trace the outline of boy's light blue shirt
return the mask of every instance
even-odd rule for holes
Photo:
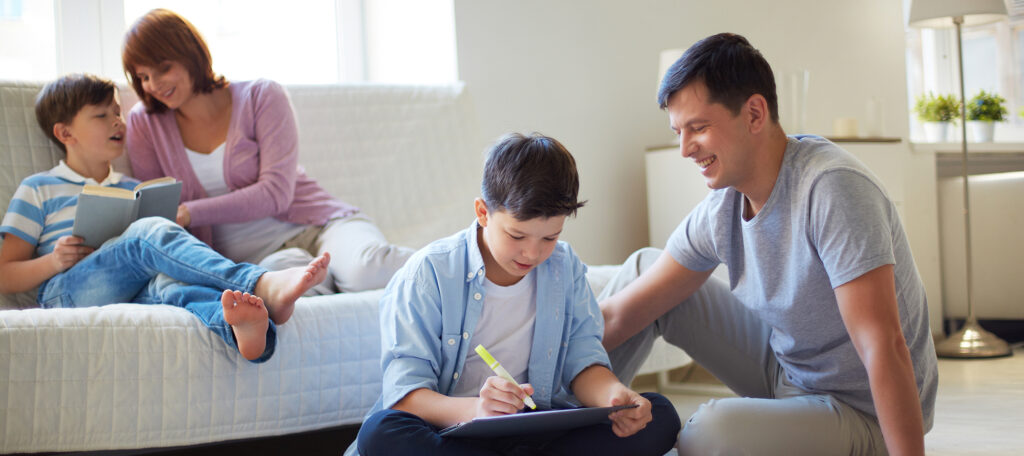
[[[447,396],[451,394],[461,374],[474,332],[485,328],[476,328],[484,300],[484,264],[478,245],[476,221],[468,229],[432,243],[415,254],[392,278],[380,302],[383,386],[382,396],[367,415],[392,406],[414,390],[424,387]],[[608,367],[610,363],[601,342],[603,334],[603,317],[585,276],[587,269],[567,243],[559,241],[551,256],[537,267],[537,314],[532,345],[528,367],[528,378],[535,391],[532,397],[540,409],[576,407],[576,400],[569,388],[570,383],[583,369],[596,364]]]

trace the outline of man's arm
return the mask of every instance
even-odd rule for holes
[[[663,251],[654,264],[626,287],[600,303],[605,323],[603,345],[608,352],[617,347],[692,294],[708,279],[714,269],[702,272],[693,271],[681,265],[668,253]]]
[[[924,431],[920,402],[909,351],[900,326],[892,265],[885,265],[870,271],[859,277],[836,288],[835,292],[842,318],[857,352],[867,371],[874,405],[889,454],[894,455],[924,455]]]

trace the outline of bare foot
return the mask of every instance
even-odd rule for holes
[[[330,256],[327,252],[315,258],[307,265],[303,267],[295,267],[277,271],[270,271],[263,274],[258,280],[254,289],[255,294],[263,297],[271,319],[277,324],[283,324],[290,318],[294,310],[295,301],[304,294],[307,290],[320,283],[326,278]]]
[[[221,297],[225,321],[231,326],[240,352],[246,359],[251,360],[259,358],[263,353],[266,347],[266,334],[269,326],[268,311],[260,297],[239,291],[225,290]]]

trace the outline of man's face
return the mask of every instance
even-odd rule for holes
[[[490,267],[486,270],[487,279],[496,284],[506,286],[516,283],[533,269],[548,259],[554,250],[563,227],[566,215],[543,218],[539,217],[523,221],[504,211],[489,211],[482,200],[478,199],[476,204],[478,222],[481,227],[482,254],[487,261],[488,252],[498,268]]]
[[[682,157],[693,160],[704,177],[709,188],[716,189],[742,186],[751,176],[753,166],[749,156],[751,149],[749,145],[750,133],[744,120],[748,118],[746,104],[741,110],[739,114],[734,116],[730,110],[722,104],[709,102],[709,94],[704,82],[694,82],[673,94],[670,98],[666,109],[669,115],[670,126],[679,136]]]

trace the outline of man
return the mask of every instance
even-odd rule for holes
[[[648,250],[633,255],[600,301],[606,324],[604,342],[617,375],[626,383],[633,377],[657,335],[682,348],[741,397],[709,401],[684,426],[678,442],[682,454],[924,454],[923,434],[931,427],[937,382],[936,358],[928,324],[926,297],[896,210],[878,180],[854,157],[821,137],[787,137],[778,122],[778,108],[772,69],[743,36],[720,33],[697,42],[666,72],[657,96],[679,138],[682,157],[695,161],[712,192],[683,221],[669,238],[665,251],[656,257]],[[728,266],[729,284],[709,276],[719,263]]]

